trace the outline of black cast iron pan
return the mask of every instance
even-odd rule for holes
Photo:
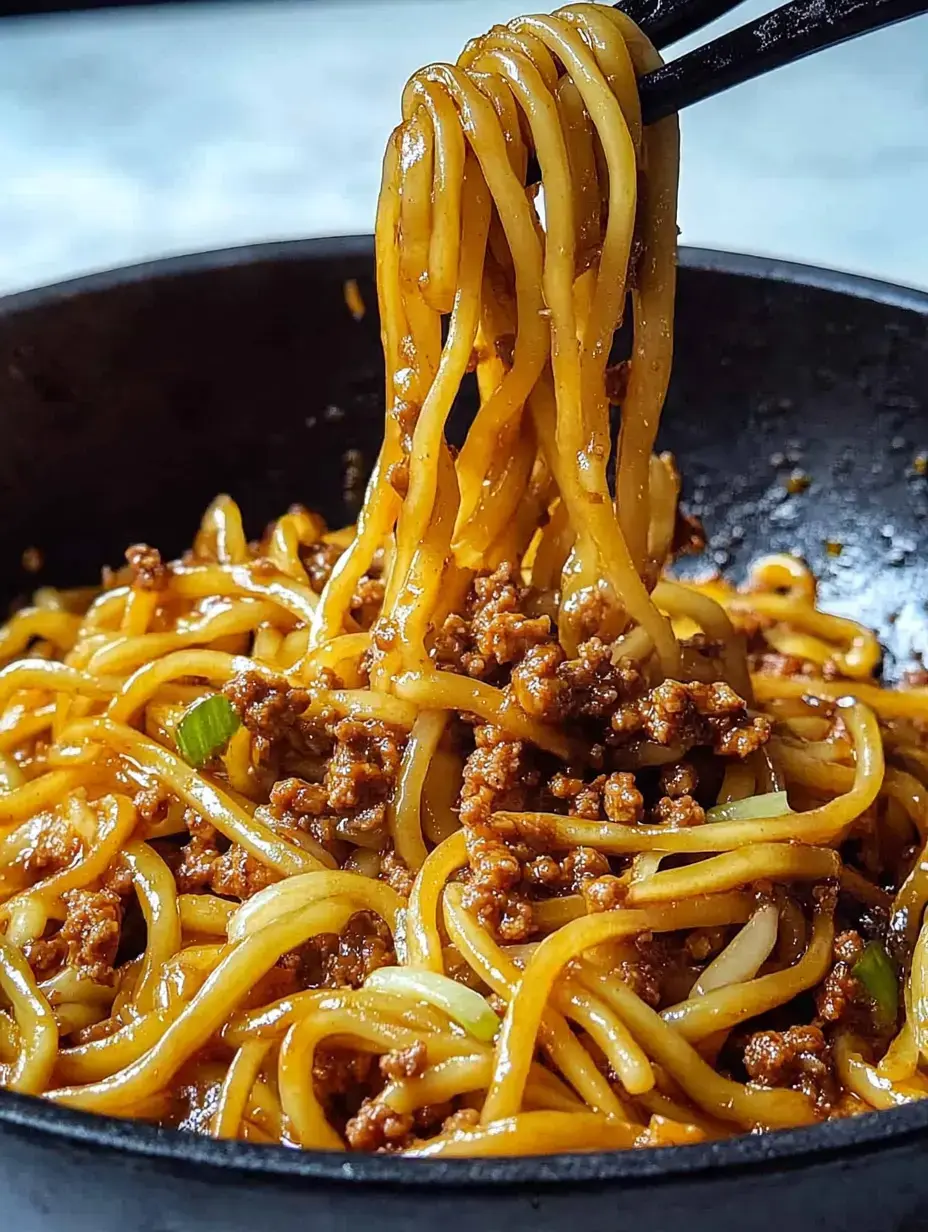
[[[353,519],[381,429],[382,377],[369,239],[345,239],[265,246],[160,262],[0,300],[0,576],[7,601],[45,582],[86,582],[140,538],[174,554],[189,543],[203,507],[218,490],[234,494],[253,534],[295,499],[323,511],[335,525]],[[422,1162],[296,1152],[202,1139],[84,1115],[0,1091],[0,1230],[14,1232],[261,1232],[423,1229],[648,1232],[807,1232],[893,1232],[928,1227],[928,1103],[797,1131],[661,1151],[512,1160]],[[677,314],[676,360],[662,443],[676,452],[687,476],[687,498],[711,531],[708,562],[738,574],[759,552],[798,550],[822,576],[822,599],[836,610],[852,610],[880,629],[892,674],[928,649],[928,484],[921,452],[928,454],[928,295],[830,272],[692,250],[684,254]],[[345,307],[344,281],[356,278],[369,311],[359,323]],[[23,552],[37,546],[45,562],[39,575],[24,572]]]

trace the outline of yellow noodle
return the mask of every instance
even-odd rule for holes
[[[633,1145],[639,1132],[639,1127],[587,1112],[581,1113],[546,1110],[524,1113],[484,1124],[480,1129],[461,1131],[447,1137],[441,1137],[403,1151],[404,1157],[419,1158],[544,1154],[568,1151],[623,1149]]]
[[[99,1112],[116,1111],[134,1101],[154,1094],[168,1083],[180,1066],[202,1046],[252,987],[254,981],[271,968],[282,954],[321,932],[339,932],[352,911],[351,906],[337,902],[314,904],[283,917],[241,942],[213,970],[199,991],[146,1054],[110,1078],[84,1086],[59,1088],[49,1093],[49,1098],[71,1106]]]
[[[248,814],[227,795],[169,751],[126,726],[102,718],[78,722],[67,734],[71,740],[97,740],[119,753],[132,757],[134,761],[173,790],[191,807],[206,817],[231,841],[240,843],[255,858],[284,876],[319,869],[321,862],[304,850],[279,838],[263,823]]]
[[[441,937],[438,931],[438,912],[445,885],[453,873],[467,862],[465,834],[460,831],[446,839],[428,855],[415,880],[409,899],[406,917],[407,962],[410,966],[421,967],[441,973],[443,966]]]
[[[100,877],[125,845],[137,821],[137,812],[132,802],[126,796],[110,796],[101,800],[97,807],[97,829],[85,852],[65,868],[33,884],[29,889],[0,905],[0,917],[6,916],[25,900],[40,899],[47,904],[51,904],[68,890],[84,886]],[[173,887],[173,876],[170,880]]]
[[[123,856],[130,870],[146,924],[147,937],[143,960],[133,995],[134,1006],[138,1012],[144,1013],[152,1008],[154,990],[165,964],[181,947],[181,921],[177,900],[176,884],[171,870],[155,850],[146,843],[135,841],[125,845]]]
[[[540,1016],[539,1029],[542,1046],[566,1079],[590,1107],[611,1117],[627,1119],[627,1110],[601,1074],[590,1056],[573,1034],[560,1013],[549,1006]],[[445,923],[450,937],[469,964],[498,995],[510,1000],[520,986],[521,972],[463,908],[460,886],[449,886],[445,891],[443,902]]]
[[[236,904],[211,894],[192,894],[187,893],[178,895],[178,906],[182,929],[187,932],[225,937],[230,917],[235,910]]]
[[[204,555],[213,550],[218,563],[242,564],[248,559],[248,547],[243,528],[241,514],[238,506],[228,495],[219,495],[211,504],[204,515],[195,542],[196,555]]]
[[[336,897],[354,903],[356,910],[370,910],[381,916],[395,934],[398,930],[399,914],[403,907],[402,899],[390,885],[346,871],[322,870],[290,877],[266,888],[251,898],[229,917],[228,934],[230,942],[243,940],[299,908]]]
[[[685,1039],[695,1043],[705,1039],[717,1031],[724,1030],[790,1001],[801,992],[820,983],[827,973],[830,965],[834,928],[831,914],[821,910],[816,916],[811,940],[803,957],[792,966],[752,980],[721,987],[662,1011],[660,1016]]]
[[[872,1107],[878,1109],[887,1109],[928,1098],[928,1082],[920,1075],[914,1075],[908,1082],[894,1082],[882,1075],[862,1058],[859,1044],[845,1032],[839,1032],[834,1047],[836,1066],[843,1086]]]
[[[220,1089],[218,1106],[212,1118],[210,1128],[212,1136],[219,1138],[237,1137],[246,1110],[251,1092],[270,1045],[262,1041],[253,1041],[242,1045],[230,1064]]]
[[[840,875],[841,862],[837,853],[828,849],[803,846],[789,843],[756,843],[680,868],[657,872],[629,886],[627,902],[631,905],[695,897],[733,889],[757,881],[821,880]]]
[[[15,1061],[3,1064],[0,1074],[3,1086],[27,1094],[39,1094],[45,1091],[54,1066],[58,1047],[58,1026],[48,1002],[38,987],[34,975],[21,952],[0,936],[0,987],[11,1006],[19,1034],[19,1049]]]
[[[439,711],[423,711],[419,715],[412,729],[404,752],[396,789],[388,814],[391,836],[396,850],[407,866],[415,871],[422,867],[427,855],[422,833],[421,815],[423,786],[430,762],[444,731],[447,720],[446,714]]]

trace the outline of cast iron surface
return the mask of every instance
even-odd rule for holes
[[[363,472],[376,452],[382,412],[381,369],[369,240],[351,239],[243,249],[139,267],[0,300],[0,574],[10,600],[43,583],[92,581],[103,561],[116,565],[126,544],[143,538],[174,554],[188,544],[205,503],[220,489],[239,499],[252,534],[294,500],[322,509],[334,524],[354,518]],[[0,1092],[0,1186],[4,1228],[180,1232],[211,1226],[229,1232],[260,1227],[332,1229],[360,1226],[561,1229],[580,1218],[592,1229],[741,1229],[747,1217],[757,1229],[905,1229],[923,1227],[928,1201],[928,1107],[922,1105],[814,1128],[673,1150],[539,1159],[403,1163],[388,1158],[308,1154],[211,1141],[83,1115]],[[928,488],[915,459],[928,440],[923,400],[928,383],[928,296],[827,272],[711,253],[689,252],[681,272],[675,368],[662,444],[675,450],[687,475],[687,497],[711,532],[709,559],[738,575],[760,551],[798,550],[823,574],[822,597],[834,610],[854,610],[881,629],[891,672],[928,646],[928,580],[923,554]],[[354,322],[343,301],[346,278],[357,278],[369,312]],[[22,570],[22,552],[40,547],[45,565],[37,577]],[[801,469],[810,486],[790,496],[785,481]]]

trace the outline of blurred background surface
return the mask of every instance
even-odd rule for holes
[[[0,292],[173,253],[271,239],[371,231],[384,141],[398,116],[401,87],[409,74],[426,61],[454,58],[467,38],[534,5],[527,0],[254,0],[10,19],[0,22]],[[922,18],[846,45],[700,104],[683,117],[682,241],[823,264],[928,287],[928,19]],[[749,0],[733,16],[697,36],[697,42],[773,7],[776,0]]]

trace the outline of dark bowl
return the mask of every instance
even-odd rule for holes
[[[354,519],[359,494],[358,471],[370,465],[378,445],[382,411],[382,378],[370,240],[363,238],[263,246],[158,262],[0,300],[0,494],[0,573],[10,600],[44,582],[89,582],[131,542],[144,539],[173,554],[189,543],[203,507],[220,490],[234,494],[253,533],[294,500],[321,509],[334,524]],[[735,1230],[877,1232],[928,1227],[928,1103],[805,1129],[661,1151],[504,1160],[430,1162],[290,1151],[210,1140],[82,1114],[0,1091],[0,1229],[22,1232],[179,1232],[287,1229],[521,1229]],[[852,610],[881,630],[890,675],[928,648],[928,565],[923,554],[928,488],[920,453],[928,450],[928,295],[847,276],[774,262],[691,250],[682,256],[674,375],[662,439],[685,466],[689,504],[707,521],[710,561],[736,573],[761,551],[799,550],[822,576],[822,599],[836,610]],[[356,278],[369,310],[358,323],[345,307],[344,282]],[[44,565],[37,576],[22,568],[25,548],[40,548]],[[811,481],[801,493],[787,491],[793,469]]]

